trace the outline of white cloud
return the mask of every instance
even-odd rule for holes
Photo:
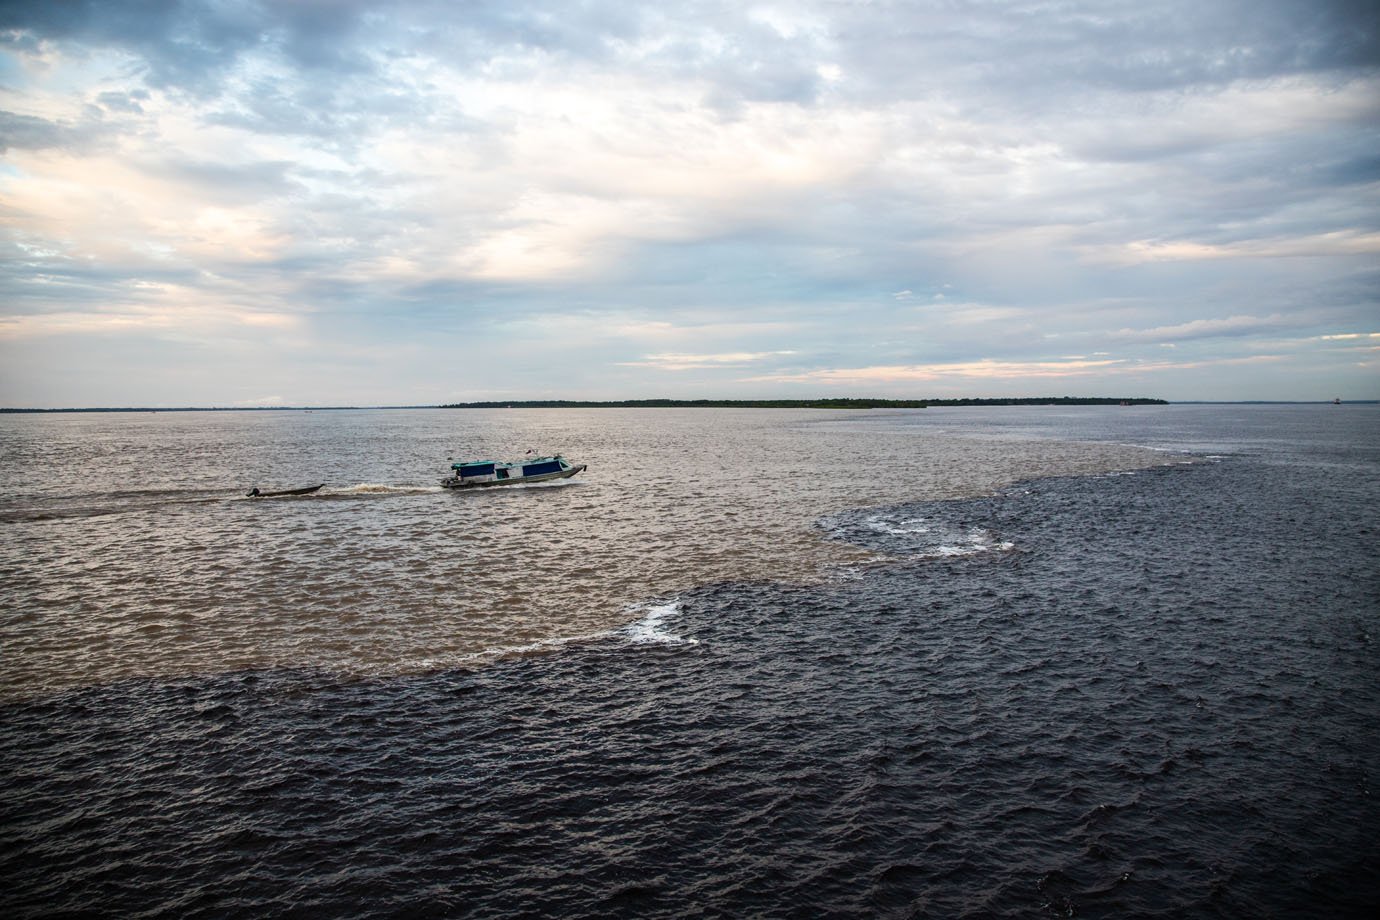
[[[1005,361],[986,359],[976,361],[846,368],[829,368],[789,374],[767,375],[749,378],[754,381],[774,382],[852,384],[905,383],[920,381],[936,381],[946,378],[989,379],[1018,377],[1025,378],[1051,378],[1081,376],[1110,369],[1126,362],[1114,359],[1096,360],[1063,358],[1046,361]]]
[[[671,353],[647,355],[641,361],[619,362],[621,366],[653,368],[660,370],[677,371],[729,367],[741,367],[770,358],[795,354],[795,351],[785,351],[753,352],[737,352],[714,354],[679,354]]]
[[[1179,324],[1142,330],[1122,329],[1112,333],[1110,337],[1117,340],[1161,343],[1167,340],[1183,340],[1256,334],[1294,325],[1297,321],[1278,314],[1265,317],[1238,315],[1223,318],[1197,319]]]
[[[1380,255],[1380,232],[1363,232],[1348,230],[1287,238],[1243,240],[1224,244],[1194,241],[1163,241],[1139,240],[1112,246],[1082,248],[1089,258],[1127,264],[1163,262],[1237,259],[1312,258],[1318,257]]]
[[[1167,3],[1130,13],[1075,1],[1030,14],[1024,5],[717,4],[634,8],[622,3],[489,5],[402,4],[383,16],[368,3],[226,7],[192,0],[105,15],[98,6],[75,33],[52,4],[20,4],[9,13],[8,81],[0,91],[0,138],[8,147],[0,174],[0,338],[58,337],[76,353],[112,333],[159,343],[185,335],[226,357],[241,333],[284,336],[330,328],[341,356],[391,343],[409,356],[394,378],[411,395],[418,352],[449,368],[482,368],[493,353],[542,355],[533,383],[581,378],[635,396],[674,369],[685,386],[727,367],[794,366],[744,383],[785,388],[817,381],[884,386],[914,380],[984,381],[998,374],[1089,379],[1144,369],[1144,349],[1171,346],[1230,380],[1247,380],[1266,340],[1287,329],[1298,355],[1375,317],[1380,198],[1374,151],[1380,143],[1376,38],[1341,5]],[[150,364],[116,376],[149,389],[178,357],[149,345]],[[70,368],[35,366],[32,393],[71,379]],[[1044,349],[1091,354],[1112,347],[1104,364],[1046,360]],[[438,344],[447,329],[485,332]],[[1297,377],[1258,378],[1284,392]]]

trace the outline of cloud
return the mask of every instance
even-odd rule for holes
[[[847,384],[908,383],[918,381],[935,381],[947,378],[988,379],[1017,377],[1024,378],[1056,378],[1088,375],[1121,365],[1123,361],[1112,359],[1063,358],[1049,361],[1002,361],[989,359],[967,362],[953,362],[913,365],[818,369],[795,374],[765,375],[749,379],[756,381]]]
[[[944,380],[984,380],[997,362],[1014,374],[1122,374],[1164,344],[1236,381],[1251,373],[1250,351],[1282,335],[1304,355],[1335,331],[1362,327],[1377,310],[1374,259],[1380,248],[1380,25],[1373,5],[1358,3],[1047,3],[1013,0],[982,4],[690,4],[448,2],[77,0],[0,6],[0,254],[0,315],[29,342],[46,335],[75,355],[101,335],[146,336],[150,356],[168,336],[254,328],[252,317],[295,317],[297,334],[329,328],[340,354],[394,347],[400,388],[425,387],[417,348],[465,385],[484,386],[490,358],[541,354],[525,381],[580,379],[634,396],[673,369],[682,387],[727,386],[730,366],[770,372],[736,385],[789,388],[853,367],[877,384],[943,369]],[[1088,355],[1106,349],[1124,362],[1081,367],[1046,355],[1055,340]],[[34,369],[51,386],[71,368]]]
[[[66,133],[59,125],[45,119],[8,112],[0,111],[0,150],[7,150],[13,147],[32,149],[60,146]]]
[[[1265,240],[1248,240],[1222,245],[1204,242],[1136,241],[1119,245],[1097,255],[1108,260],[1132,264],[1144,262],[1213,260],[1218,259],[1254,259],[1364,255],[1380,255],[1380,232],[1359,232],[1355,230],[1344,230],[1283,239]]]
[[[1110,334],[1108,339],[1125,342],[1146,342],[1161,343],[1169,340],[1180,341],[1219,337],[1239,337],[1273,332],[1283,328],[1297,325],[1299,321],[1277,314],[1264,318],[1247,315],[1239,315],[1223,318],[1194,320],[1176,325],[1142,330],[1122,329]]]
[[[17,315],[0,316],[0,341],[76,335],[146,335],[151,333],[166,338],[201,338],[209,340],[222,335],[259,335],[266,332],[298,330],[304,326],[304,317],[291,313],[275,313],[228,304],[201,302],[187,296],[189,292],[170,286],[162,290],[150,290],[147,284],[135,302],[113,308],[106,306],[98,310],[66,310]]]
[[[1102,377],[1114,382],[1118,377],[1143,374],[1180,373],[1191,370],[1249,365],[1254,366],[1274,364],[1285,359],[1276,353],[1245,356],[1199,360],[1165,361],[1134,360],[1122,358],[1093,359],[1080,357],[1071,357],[1039,361],[1008,361],[989,359],[967,362],[956,362],[913,365],[818,369],[799,373],[764,375],[747,379],[755,382],[796,383],[862,386],[866,388],[906,386],[919,382],[928,384],[969,383],[1025,383],[1058,380],[1084,380]]]
[[[647,355],[641,361],[619,362],[620,366],[653,368],[658,370],[679,371],[712,368],[741,367],[773,357],[796,354],[787,350],[764,352],[737,352],[717,354],[679,354],[671,353]]]

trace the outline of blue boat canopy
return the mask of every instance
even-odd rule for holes
[[[490,475],[494,473],[495,469],[495,462],[491,461],[476,461],[477,462],[454,463],[451,468],[458,470],[461,477],[484,475]]]
[[[529,464],[523,466],[523,477],[536,476],[559,471],[563,468],[560,461],[556,459],[551,459]]]

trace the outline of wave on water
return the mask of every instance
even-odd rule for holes
[[[564,488],[576,484],[568,480],[556,480],[533,483],[514,483],[500,487],[482,488],[472,488],[461,490],[448,489],[440,485],[395,485],[367,482],[338,487],[327,486],[316,495],[322,497],[381,496],[434,494],[446,492],[481,493],[507,492],[532,489]],[[313,496],[297,496],[303,498]]]
[[[500,658],[520,657],[551,652],[573,645],[610,640],[618,640],[633,645],[698,645],[699,640],[674,634],[668,629],[669,621],[683,614],[683,606],[679,600],[630,607],[630,613],[641,613],[639,618],[619,628],[585,634],[543,639],[524,644],[492,649],[462,658],[463,664],[473,664]]]
[[[474,486],[457,489],[437,489],[458,494],[503,494],[527,490],[579,488],[586,486],[574,478],[569,477],[560,479],[547,480],[535,482],[510,481],[500,485]]]
[[[316,492],[303,495],[249,495],[245,490],[195,489],[131,490],[50,496],[31,496],[20,500],[19,507],[0,508],[0,523],[11,524],[78,519],[146,512],[175,506],[206,505],[224,502],[295,502],[362,497],[435,494],[444,491],[441,486],[399,486],[380,483],[360,483],[336,488],[328,485]]]
[[[322,497],[339,496],[370,495],[399,495],[432,494],[442,492],[444,488],[438,485],[432,486],[398,486],[379,483],[359,483],[354,485],[336,488],[328,486],[319,493]]]
[[[496,646],[477,652],[449,659],[431,657],[409,661],[406,666],[400,668],[395,664],[379,671],[380,676],[402,672],[418,673],[448,669],[454,667],[469,668],[491,664],[495,661],[545,655],[570,647],[612,641],[617,644],[678,646],[699,644],[699,640],[674,634],[668,630],[668,621],[683,613],[683,607],[677,599],[668,602],[639,605],[629,608],[629,612],[642,615],[627,625],[613,629],[573,635],[545,638],[517,644]]]
[[[19,499],[22,505],[0,509],[0,523],[21,523],[81,519],[129,513],[144,512],[170,506],[216,503],[228,499],[223,490],[164,489],[34,496]]]
[[[670,601],[665,603],[649,605],[637,609],[645,611],[641,618],[618,631],[618,635],[633,644],[690,645],[698,644],[698,640],[676,635],[667,630],[668,620],[678,616],[684,611],[679,601]]]
[[[920,514],[913,506],[878,510],[848,512],[822,521],[821,526],[829,538],[892,556],[903,556],[911,558],[945,558],[970,556],[993,552],[1002,552],[1014,549],[1014,543],[1003,539],[985,527],[961,521],[946,521],[937,513]],[[933,506],[936,510],[944,508],[941,502]]]

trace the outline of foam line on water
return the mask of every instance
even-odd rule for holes
[[[435,493],[443,491],[442,486],[397,486],[380,483],[359,483],[354,485],[338,488],[327,487],[322,494],[331,495],[402,495]]]
[[[636,608],[645,611],[642,617],[619,631],[619,635],[634,644],[658,644],[667,645],[698,644],[698,640],[675,635],[667,630],[667,621],[680,615],[684,610],[678,601],[670,601],[665,603]]]
[[[572,644],[598,641],[609,637],[614,634],[606,630],[600,632],[545,639],[523,644],[491,648],[484,651],[462,656],[455,660],[458,664],[467,664],[492,661],[496,659],[553,652]],[[428,663],[438,667],[445,666],[447,662],[428,660]]]
[[[922,518],[909,518],[899,521],[889,521],[884,514],[879,513],[870,516],[863,521],[867,528],[876,532],[894,535],[927,534],[932,532],[932,527]]]
[[[888,542],[884,550],[924,558],[941,558],[972,555],[988,552],[1014,549],[1014,543],[997,539],[994,534],[984,528],[956,525],[919,516],[896,517],[892,512],[881,511],[867,516],[860,522],[864,533],[879,535]],[[850,528],[835,526],[830,534],[838,539],[849,540]]]
[[[633,606],[629,612],[642,612],[642,616],[625,626],[616,629],[538,640],[531,642],[495,647],[449,660],[427,658],[411,662],[420,671],[454,666],[467,666],[508,658],[557,652],[568,646],[613,639],[636,645],[698,645],[700,640],[675,635],[666,629],[667,620],[684,612],[678,600],[664,603]]]

